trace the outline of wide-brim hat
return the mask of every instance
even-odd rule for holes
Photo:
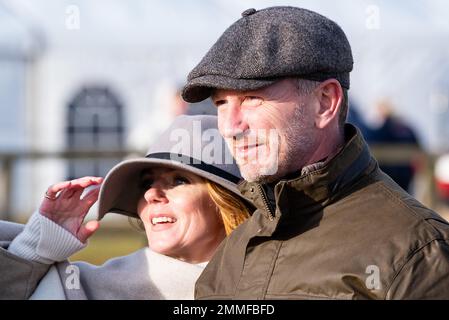
[[[238,167],[227,146],[217,129],[217,116],[202,115],[200,116],[178,116],[169,128],[157,138],[155,143],[149,149],[145,157],[123,161],[112,168],[106,176],[100,189],[98,219],[103,218],[106,213],[112,212],[138,218],[137,211],[137,203],[142,194],[140,184],[142,172],[148,168],[161,167],[185,170],[216,183],[232,193],[242,197],[237,188],[237,183],[242,179]]]

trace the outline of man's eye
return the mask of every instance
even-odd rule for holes
[[[225,101],[223,100],[216,100],[212,102],[214,103],[213,104],[217,107],[221,106],[221,105],[225,104]]]
[[[262,98],[255,96],[246,96],[244,99],[242,104],[247,106],[254,107],[261,105],[263,101]]]
[[[175,177],[174,180],[174,185],[179,185],[190,184],[190,182],[187,178],[183,177],[182,177],[178,176],[180,177]]]

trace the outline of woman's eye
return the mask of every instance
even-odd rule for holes
[[[187,178],[181,177],[175,177],[174,181],[174,185],[179,185],[190,184],[190,182]]]
[[[141,187],[139,188],[145,191],[151,188],[153,184],[154,180],[152,179],[143,179],[140,183],[139,187]]]

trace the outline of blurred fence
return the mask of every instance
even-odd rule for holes
[[[0,205],[1,219],[14,221],[14,216],[11,214],[13,206],[11,193],[14,187],[14,183],[12,174],[14,166],[21,160],[34,160],[57,159],[67,160],[80,159],[120,159],[142,153],[134,150],[121,151],[71,151],[49,152],[20,152],[0,153],[0,163],[3,172],[1,174],[4,193],[4,201]],[[415,145],[399,144],[390,145],[386,144],[370,146],[372,153],[381,164],[409,164],[413,159],[420,164],[415,179],[420,181],[420,185],[415,195],[418,199],[431,208],[435,208],[437,201],[435,190],[434,171],[435,156],[429,154],[424,152]]]
[[[143,152],[132,150],[125,151],[121,150],[116,151],[65,151],[49,152],[43,151],[21,152],[0,152],[0,163],[2,170],[0,174],[2,186],[4,191],[3,199],[4,199],[0,205],[0,218],[6,220],[15,221],[15,218],[13,214],[13,202],[12,191],[15,186],[15,181],[13,181],[13,172],[14,166],[23,160],[47,160],[54,159],[64,160],[87,159],[122,159],[136,154],[140,155]]]

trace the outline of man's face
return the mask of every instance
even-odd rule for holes
[[[312,94],[305,96],[300,95],[294,80],[286,79],[261,89],[252,91],[216,90],[211,98],[218,109],[218,126],[230,149],[240,168],[242,176],[248,181],[264,183],[274,181],[302,167],[311,156],[317,139],[314,118],[315,101]]]

